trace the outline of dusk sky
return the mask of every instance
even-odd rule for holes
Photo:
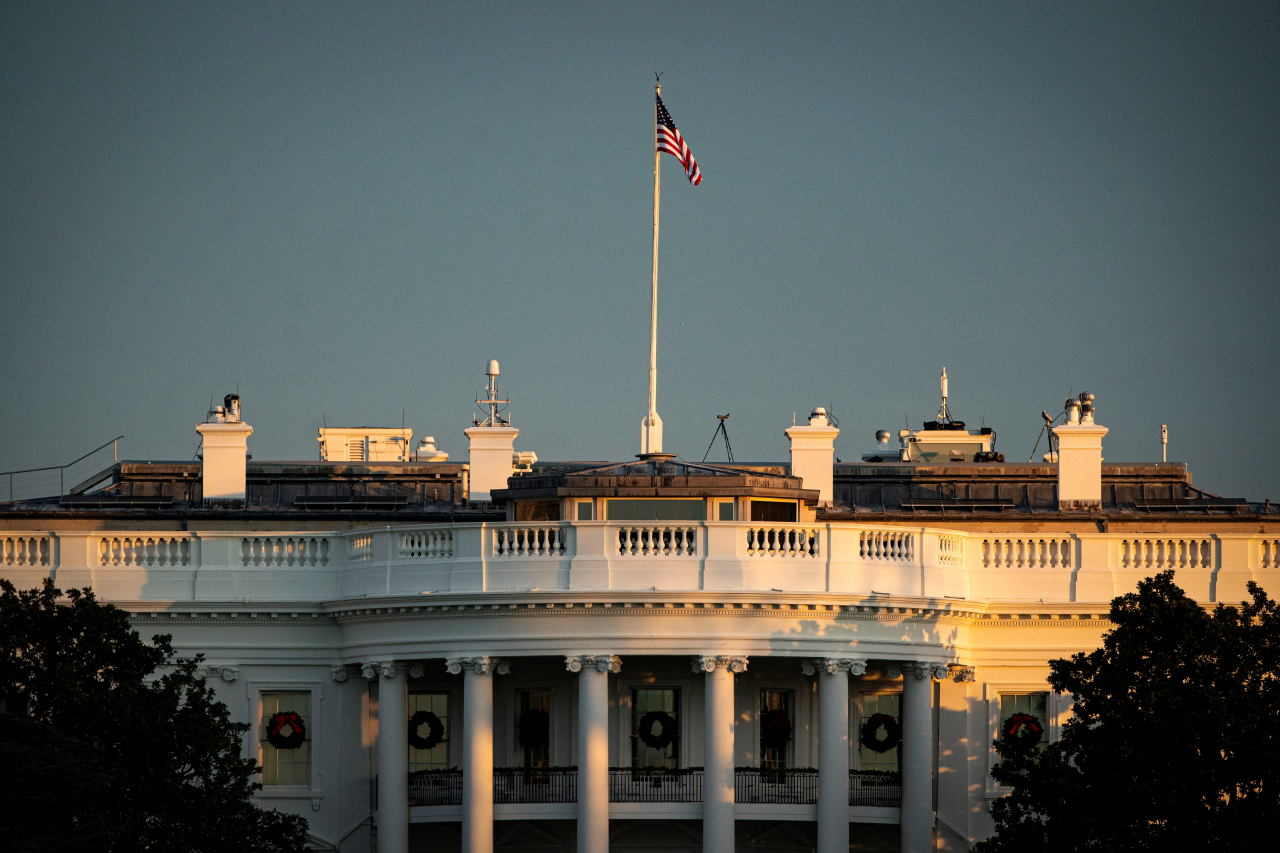
[[[254,459],[317,459],[316,427],[406,424],[460,461],[487,359],[499,358],[521,449],[545,459],[626,459],[638,452],[647,391],[652,194],[654,70],[663,71],[663,98],[701,165],[703,184],[691,188],[675,158],[663,156],[658,402],[668,451],[699,461],[724,412],[737,461],[785,461],[792,414],[830,405],[841,421],[835,453],[847,462],[870,450],[875,432],[933,418],[944,364],[956,417],[995,428],[1008,461],[1027,461],[1042,423],[1070,392],[1094,392],[1107,461],[1159,461],[1161,423],[1170,425],[1169,460],[1189,463],[1196,485],[1225,496],[1280,499],[1280,451],[1268,436],[1280,421],[1280,40],[1280,5],[1235,3],[432,4],[7,2],[0,9],[0,285],[4,308],[0,470],[65,463],[120,433],[126,459],[192,459],[209,400],[239,389]]]

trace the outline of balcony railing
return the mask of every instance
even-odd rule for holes
[[[849,801],[850,806],[887,807],[900,807],[902,796],[901,774],[896,772],[851,770],[850,774]]]
[[[462,781],[463,771],[459,769],[417,771],[409,774],[409,806],[420,806],[461,805],[463,794]]]
[[[494,803],[577,803],[577,767],[526,768],[494,768]]]
[[[695,803],[702,802],[703,768],[670,769],[648,768],[609,768],[609,801],[621,803]]]
[[[609,801],[619,803],[702,803],[703,768],[668,769],[650,768],[609,768]],[[577,767],[525,768],[494,768],[494,802],[500,804],[546,803],[577,803]],[[735,769],[735,802],[749,804],[816,804],[818,799],[818,770],[813,768],[778,770],[749,767]],[[463,771],[459,769],[419,771],[409,774],[409,806],[440,806],[461,805],[463,797]],[[851,770],[848,801],[851,806],[901,807],[901,777],[899,773]]]
[[[818,770],[811,768],[781,769],[766,769],[747,767],[740,767],[735,770],[735,802],[753,804],[812,804],[817,802],[818,792]]]

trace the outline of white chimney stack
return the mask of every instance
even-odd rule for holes
[[[793,426],[785,431],[791,445],[791,475],[802,478],[804,488],[819,491],[819,506],[831,506],[834,500],[833,477],[834,453],[834,441],[840,431],[831,425],[824,407],[817,407],[811,414],[807,426]]]
[[[1102,462],[1102,439],[1108,432],[1107,428],[1095,424],[1093,394],[1083,393],[1066,401],[1067,423],[1053,429],[1057,439],[1058,463],[1058,507],[1063,510],[1100,509],[1102,502],[1101,466]]]
[[[224,399],[224,406],[216,407],[209,412],[209,421],[195,427],[202,437],[203,450],[202,479],[203,504],[207,506],[243,506],[246,496],[247,437],[253,433],[252,427],[240,421],[240,401],[238,395],[227,395]]]
[[[488,378],[485,398],[476,400],[477,405],[489,413],[484,420],[473,419],[473,427],[464,431],[469,440],[469,466],[470,500],[490,503],[493,490],[506,488],[508,478],[512,476],[516,461],[519,457],[512,446],[520,431],[509,426],[509,420],[501,415],[510,401],[499,399],[497,383],[499,365],[496,360],[490,360],[486,372]]]

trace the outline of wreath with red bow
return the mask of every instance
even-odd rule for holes
[[[793,729],[786,711],[782,709],[772,709],[761,716],[761,733],[762,745],[768,748],[782,749],[791,740]]]
[[[866,747],[876,753],[884,753],[898,746],[901,740],[901,729],[895,718],[886,714],[878,713],[871,716],[862,727],[860,734],[860,742]],[[878,737],[878,731],[883,727],[885,735],[883,739]]]
[[[1015,713],[1005,721],[1002,727],[1003,739],[1025,746],[1033,745],[1039,743],[1044,730],[1039,720],[1033,715],[1025,713]]]
[[[408,740],[410,745],[418,749],[431,749],[443,741],[444,727],[439,717],[430,711],[420,710],[410,717],[408,721]],[[419,728],[425,724],[428,730],[426,737],[419,736]]]
[[[298,749],[306,739],[306,728],[300,716],[295,712],[279,712],[270,717],[266,725],[267,740],[274,748],[285,750]],[[283,732],[287,725],[291,733],[286,736]]]

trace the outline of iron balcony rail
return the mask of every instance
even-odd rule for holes
[[[668,769],[656,768],[609,768],[609,801],[620,803],[702,803],[703,768]],[[577,767],[525,768],[494,768],[494,802],[501,804],[544,803],[577,803]],[[735,802],[747,804],[816,804],[818,797],[818,770],[812,768],[778,769],[736,768],[735,775]],[[445,806],[463,804],[462,769],[416,771],[409,775],[409,806]],[[848,801],[851,806],[878,807],[901,807],[901,775],[893,772],[851,770]]]
[[[409,806],[420,806],[461,805],[463,793],[462,781],[463,771],[458,769],[416,771],[409,774]]]
[[[648,768],[609,768],[609,801],[621,803],[653,802],[658,803],[695,803],[702,802],[703,767],[678,769]]]
[[[851,770],[850,775],[849,800],[850,806],[887,807],[899,808],[901,806],[902,792],[901,774],[897,772],[879,771],[865,771]]]
[[[818,770],[814,768],[770,769],[740,767],[735,770],[735,802],[750,804],[816,804],[818,800]],[[849,776],[849,802],[850,806],[900,807],[901,795],[901,774],[879,771],[851,770]]]
[[[735,769],[735,802],[750,804],[812,804],[818,801],[818,770],[810,768],[781,769],[750,767],[740,767]]]
[[[532,768],[494,768],[494,802],[502,804],[515,803],[577,803],[577,767],[542,767]]]

